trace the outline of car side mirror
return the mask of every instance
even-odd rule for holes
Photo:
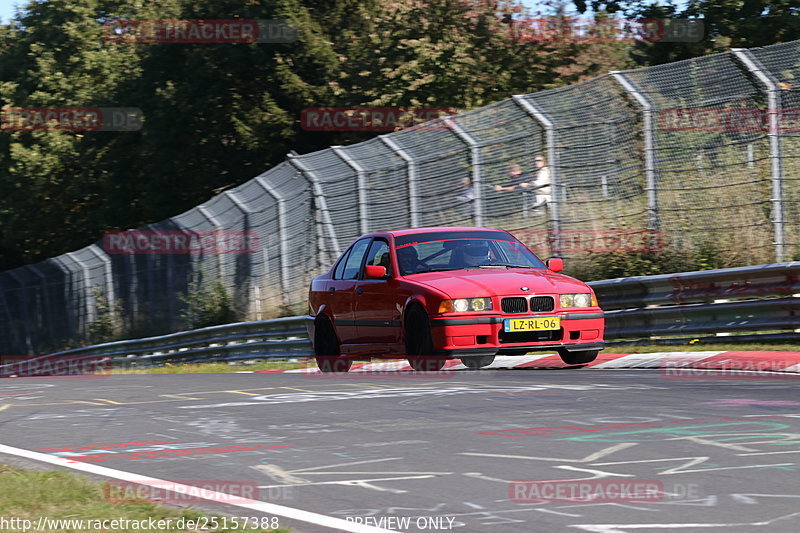
[[[563,264],[563,259],[559,258],[552,258],[547,260],[546,264],[547,264],[548,269],[555,272],[559,272],[563,270],[564,265]]]
[[[387,279],[387,270],[385,266],[377,265],[365,265],[365,279]]]

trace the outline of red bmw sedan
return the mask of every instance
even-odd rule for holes
[[[361,236],[340,256],[330,270],[312,281],[309,294],[310,314],[307,327],[319,369],[326,372],[347,372],[354,359],[387,358],[407,358],[414,370],[440,370],[447,359],[459,358],[467,368],[476,369],[491,364],[497,354],[520,355],[533,351],[556,350],[567,365],[592,362],[603,347],[604,319],[592,289],[582,282],[558,273],[563,267],[561,259],[550,259],[546,265],[510,233],[498,229],[441,227],[379,232]]]

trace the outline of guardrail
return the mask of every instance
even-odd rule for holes
[[[673,274],[620,278],[589,283],[597,294],[600,305],[606,313],[606,338],[612,344],[639,343],[643,340],[660,344],[681,343],[693,339],[705,341],[745,342],[763,340],[800,340],[800,262],[773,264]],[[742,335],[741,332],[769,332]]]
[[[311,345],[305,327],[305,317],[301,316],[215,326],[154,337],[113,342],[78,348],[32,358],[28,361],[34,362],[52,359],[70,359],[107,358],[113,365],[127,365],[148,366],[176,362],[233,361],[269,357],[281,358],[311,356]],[[0,376],[9,373],[15,364],[4,364],[0,357]]]
[[[702,341],[800,340],[800,262],[785,263],[664,275],[631,277],[591,282],[606,317],[606,338],[610,344],[649,343],[670,344],[695,339]],[[244,359],[301,357],[313,354],[305,326],[305,316],[215,326],[156,337],[113,342],[68,350],[31,359],[104,357],[116,364],[154,365],[175,362],[235,361]],[[767,333],[741,335],[737,333],[759,331]],[[696,335],[713,334],[704,338]],[[0,363],[0,376],[4,366]]]

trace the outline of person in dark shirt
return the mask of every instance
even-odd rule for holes
[[[509,192],[517,190],[523,190],[529,187],[532,180],[530,176],[523,172],[519,164],[511,164],[508,168],[508,172],[509,180],[505,186],[501,185],[494,185],[494,192]]]

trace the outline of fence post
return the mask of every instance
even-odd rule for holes
[[[327,207],[327,203],[318,178],[305,164],[296,157],[291,154],[287,156],[288,162],[300,171],[311,183],[316,205],[321,213],[323,224],[326,228],[333,248],[333,254],[334,258],[339,256],[341,251],[335,231],[331,216]],[[321,248],[320,252],[324,251]]]
[[[481,145],[461,126],[457,122],[453,117],[445,117],[444,121],[463,142],[469,147],[471,154],[472,176],[472,185],[475,196],[474,201],[474,217],[475,225],[479,227],[484,226],[483,217],[483,192],[481,168],[482,168]]]
[[[91,297],[92,291],[89,270],[86,264],[74,256],[75,252],[70,252],[63,254],[79,266],[83,279],[84,291],[84,298],[86,313],[86,320],[84,323],[84,334],[88,334],[88,326],[97,319],[95,306]]]
[[[87,247],[91,252],[103,262],[106,281],[106,294],[110,308],[113,307],[115,299],[116,301],[115,290],[113,280],[113,272],[111,260],[95,243]]]
[[[221,193],[225,196],[244,214],[245,220],[248,215],[259,213],[258,211],[251,209],[238,197],[234,191],[230,190]],[[261,320],[260,313],[261,304],[260,297],[260,292],[254,296],[255,301],[254,303],[258,316],[257,320]],[[248,287],[252,286],[253,278],[252,274],[245,279]],[[266,265],[267,258],[265,254],[265,250],[262,249],[258,251],[262,254],[262,259]],[[249,242],[248,235],[242,235],[243,246]],[[252,316],[248,306],[248,310],[247,317]],[[254,289],[258,289],[257,283]],[[236,283],[236,279],[234,279],[234,283]],[[260,240],[258,245],[261,245]],[[243,253],[247,253],[245,250]]]
[[[378,136],[385,144],[407,163],[408,175],[409,203],[409,210],[411,221],[411,227],[419,227],[419,212],[417,190],[417,182],[418,178],[417,171],[417,167],[413,157],[404,150],[388,134]]]
[[[782,108],[780,89],[777,81],[772,75],[750,51],[746,49],[735,48],[731,50],[734,57],[757,79],[764,85],[767,97],[767,110],[769,121],[769,128],[768,132],[770,156],[770,176],[772,188],[772,208],[775,252],[775,259],[777,263],[785,261],[785,228],[783,206],[784,198],[783,187],[782,144],[780,132],[780,116]]]
[[[201,205],[197,206],[197,210],[212,224],[217,232],[222,231],[222,224],[219,223],[216,218],[205,205]],[[217,249],[216,252],[220,280],[224,282],[227,273],[223,256]],[[215,237],[215,243],[217,237]]]
[[[368,225],[368,207],[366,193],[366,181],[365,177],[366,173],[365,169],[339,146],[331,146],[332,151],[344,161],[349,166],[356,172],[357,178],[357,185],[359,209],[359,225],[361,234],[365,234],[369,232]]]
[[[56,345],[57,341],[53,326],[53,321],[49,316],[52,310],[47,286],[48,280],[47,276],[42,272],[37,264],[26,265],[27,269],[35,273],[41,280],[40,288],[41,292],[41,302],[42,306],[40,314],[40,319],[47,324],[47,328],[50,336],[50,340],[53,345]]]
[[[287,223],[287,218],[285,200],[271,184],[261,175],[255,178],[258,184],[271,196],[276,200],[278,209],[278,220],[281,274],[282,294],[283,302],[285,306],[289,306],[289,277]]]
[[[660,228],[659,209],[655,146],[655,132],[653,118],[653,104],[649,97],[642,93],[625,75],[623,71],[611,71],[611,75],[628,94],[634,99],[641,109],[644,144],[645,168],[645,176],[647,197],[648,229],[655,230]]]
[[[30,318],[30,309],[28,300],[25,293],[27,286],[25,282],[16,271],[16,268],[5,272],[9,275],[18,283],[20,297],[19,298],[21,307],[18,310],[18,316],[23,317],[23,320],[19,321],[24,331],[24,343],[29,354],[35,353],[32,339],[31,330],[35,328],[29,326],[28,321]]]
[[[549,208],[551,223],[551,248],[554,255],[558,256],[561,252],[561,224],[559,207],[561,192],[559,180],[559,169],[558,154],[556,144],[556,135],[554,123],[539,107],[521,95],[514,95],[512,100],[545,129],[548,165],[550,170],[550,177],[552,192],[552,197]]]

